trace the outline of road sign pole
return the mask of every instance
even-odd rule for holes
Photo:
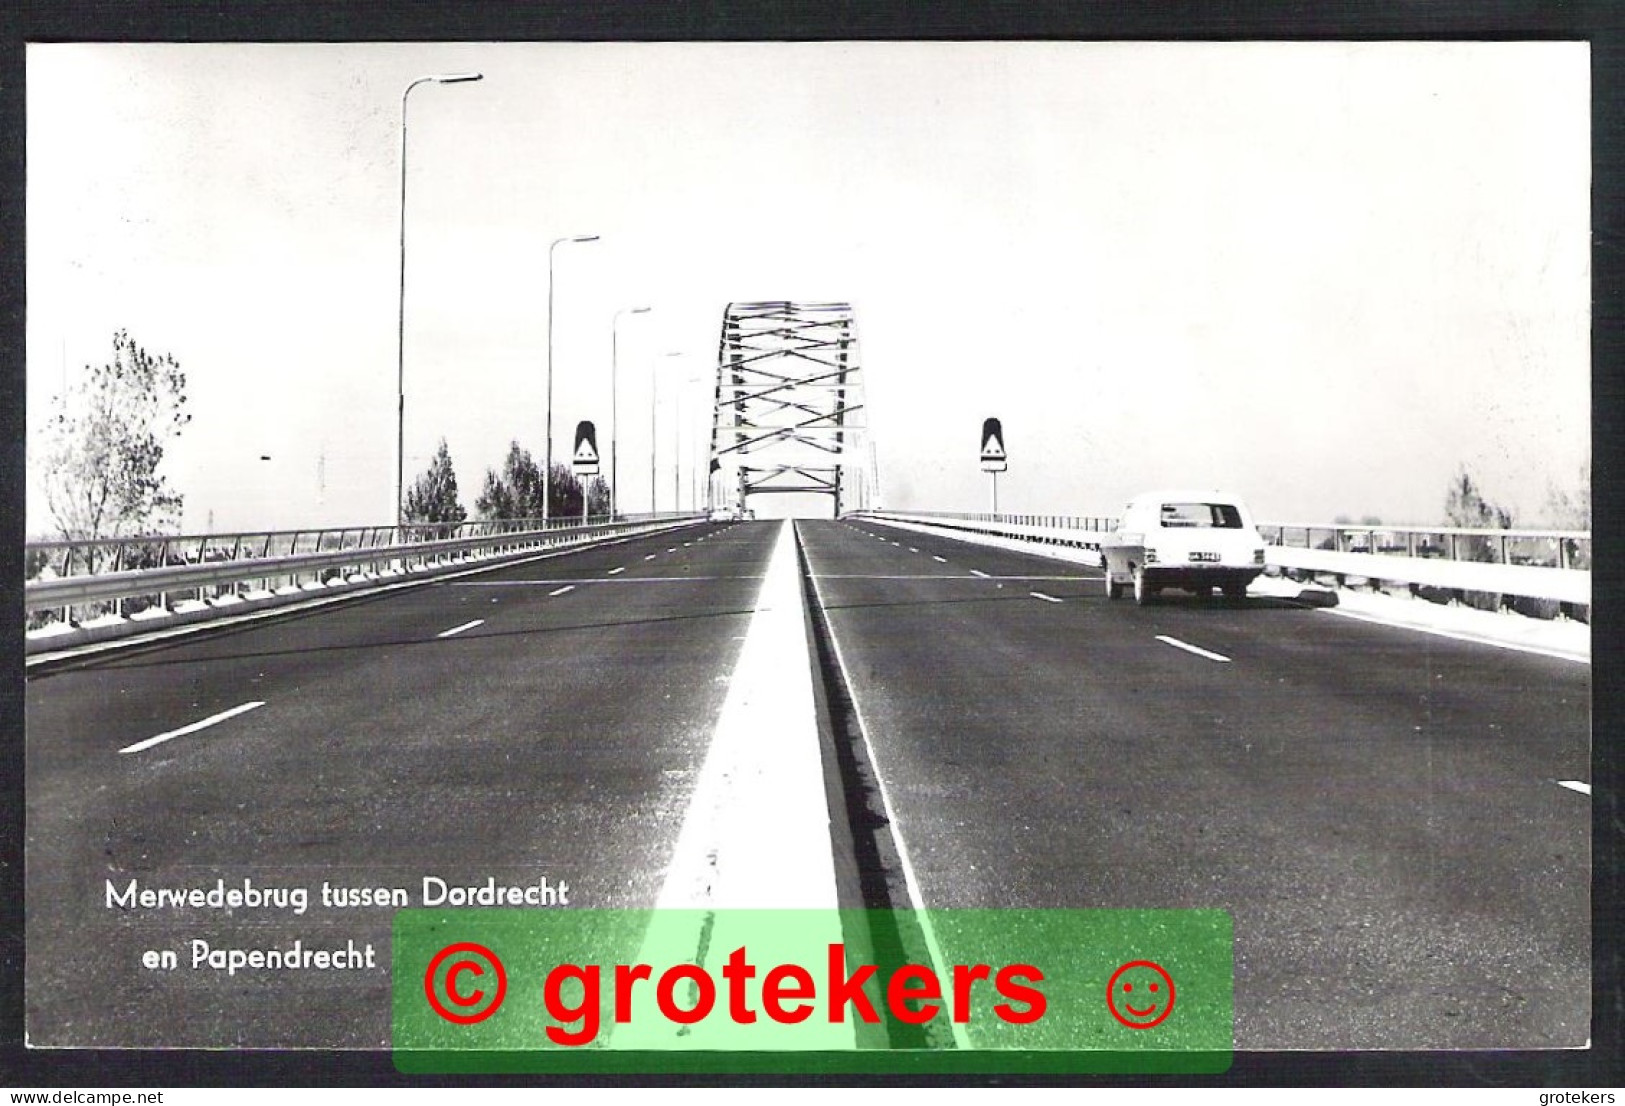
[[[983,421],[980,459],[982,470],[988,472],[992,478],[991,490],[993,515],[998,516],[997,474],[1007,468],[1007,455],[1004,443],[1002,425],[998,418],[988,418]]]
[[[591,479],[599,475],[599,456],[596,443],[595,425],[589,420],[583,420],[577,426],[575,447],[572,460],[574,472],[579,484],[582,497],[582,526],[588,523],[591,492]]]

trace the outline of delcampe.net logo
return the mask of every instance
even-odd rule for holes
[[[393,938],[393,1048],[397,1068],[411,1073],[931,1073],[1220,1072],[1230,1067],[1233,1037],[1232,932],[1229,914],[1212,910],[715,910],[413,910],[396,913]]]

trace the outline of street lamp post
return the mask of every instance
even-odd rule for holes
[[[681,431],[684,419],[685,400],[688,393],[693,392],[691,388],[680,389],[674,407],[674,417],[676,421],[673,463],[674,511],[680,511],[681,468],[683,463],[683,441]],[[691,510],[697,501],[697,490],[691,480]],[[691,377],[684,382],[690,386],[699,383],[700,377]]]
[[[623,314],[638,314],[650,312],[651,308],[646,306],[619,309],[612,318],[612,363],[611,398],[612,402],[610,436],[611,459],[610,492],[610,515],[612,522],[616,516],[616,507],[618,495],[618,475],[617,454],[618,432],[618,321]]]
[[[599,236],[595,234],[560,237],[551,242],[548,253],[548,283],[546,397],[546,423],[543,480],[543,522],[545,528],[550,517],[550,499],[553,409],[552,399],[553,359],[554,252],[558,245],[568,243],[584,243],[598,240]]]
[[[651,516],[656,513],[657,465],[657,426],[659,362],[654,361],[651,370],[651,392],[650,491],[651,496],[650,507]],[[669,358],[682,357],[682,351],[670,351],[662,356]],[[676,510],[675,500],[672,510]]]
[[[394,514],[396,527],[401,526],[404,520],[404,313],[406,278],[405,255],[405,228],[407,165],[407,105],[410,91],[422,83],[452,84],[483,80],[481,73],[424,75],[412,81],[403,90],[401,106],[400,149],[400,186],[398,219],[399,233],[399,277],[397,355],[397,432],[394,492],[395,507]]]

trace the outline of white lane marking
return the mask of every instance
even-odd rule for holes
[[[691,542],[686,542],[682,544],[685,547],[690,547],[694,544]]]
[[[624,566],[609,570],[608,575],[615,575],[625,571]]]
[[[139,752],[171,739],[196,732],[265,705],[265,701],[251,701],[191,724],[152,737],[135,743],[118,751],[122,754]]]
[[[484,624],[485,620],[481,619],[476,619],[442,632],[436,635],[439,638],[447,638]]]
[[[665,552],[672,553],[676,552],[676,547],[671,547]]]
[[[1555,780],[1560,786],[1589,796],[1591,793],[1591,786],[1583,782],[1574,780]]]
[[[870,731],[843,656],[832,620],[828,626],[831,644],[846,687],[850,690],[853,710],[887,821],[891,828],[911,907],[915,912],[927,945],[927,951],[936,965],[945,967],[949,962],[944,956],[929,915],[924,910],[924,901],[899,820],[885,783],[886,774],[882,769],[869,736]],[[967,1031],[960,1023],[951,1021],[949,1025],[956,1048],[969,1049],[971,1044]],[[818,574],[813,573],[815,597],[820,607],[829,610],[818,584]],[[811,568],[810,554],[807,565]]]
[[[836,573],[814,573],[815,578],[822,579],[887,580],[970,581],[973,577],[957,575],[943,575],[939,573],[909,573],[889,574],[867,573],[850,574]]]
[[[549,596],[556,596],[564,594],[574,589],[575,585],[571,584],[557,589],[549,593]]]
[[[637,963],[665,964],[705,960],[709,969],[746,939],[743,909],[795,909],[807,912],[797,927],[815,926],[820,943],[841,941],[836,875],[829,833],[830,813],[825,788],[804,602],[792,524],[782,521],[711,738],[698,771],[654,911],[639,948]],[[703,1023],[681,1029],[652,1020],[615,1028],[609,1043],[613,1049],[640,1048],[662,1040],[703,1048],[720,1031]],[[798,1047],[854,1048],[852,1023],[820,1024],[809,1040],[805,1022],[781,1036]],[[762,941],[764,964],[789,958],[791,950],[774,948],[805,936],[778,938],[758,924],[748,933],[752,953]]]
[[[567,580],[570,586],[589,584],[600,585],[607,583],[647,583],[742,579],[760,579],[762,574],[731,574],[727,575],[686,575],[671,577],[630,577],[612,580],[605,577],[576,578]],[[567,578],[556,578],[519,581],[465,582],[451,586],[476,587],[530,587],[549,586],[565,583]]]
[[[1202,648],[1165,635],[1157,635],[1156,639],[1166,644],[1214,661],[1229,663],[1231,658]]]
[[[646,561],[654,559],[658,555],[654,554],[650,554],[642,558]]]
[[[990,578],[989,574],[976,569],[971,569],[970,571],[972,575],[986,579],[986,578]]]
[[[915,553],[919,552],[918,548],[914,547],[908,547],[910,552]]]
[[[1036,591],[1030,591],[1029,594],[1033,597],[1053,603],[1062,603],[1061,599]]]
[[[947,563],[946,558],[937,555],[933,555],[932,559],[937,562],[942,563]]]

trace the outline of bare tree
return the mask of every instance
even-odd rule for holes
[[[183,500],[159,471],[167,440],[178,436],[191,419],[185,408],[185,375],[172,355],[150,353],[121,330],[113,336],[113,359],[105,364],[85,367],[85,377],[53,401],[53,414],[44,429],[41,468],[46,502],[64,540],[89,540],[164,532],[178,527]]]

